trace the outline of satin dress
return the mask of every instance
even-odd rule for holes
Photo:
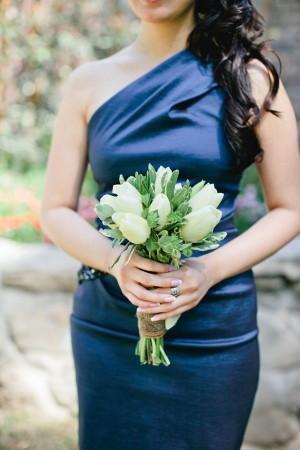
[[[197,306],[183,313],[177,323],[165,336],[165,349],[171,361],[171,366],[141,365],[134,351],[138,338],[136,307],[123,294],[115,278],[106,272],[79,280],[73,299],[70,326],[78,399],[78,437],[80,450],[240,450],[258,386],[260,364],[258,335],[256,286],[252,269],[221,281],[210,288]],[[100,189],[94,194],[98,200],[106,193],[111,193],[113,184],[118,183],[120,173],[126,178],[136,172],[145,173],[149,162],[157,169],[161,165],[180,170],[179,181],[190,180],[191,186],[202,179],[215,184],[217,191],[225,193],[219,208],[222,212],[222,219],[213,231],[227,231],[227,236],[219,245],[225,245],[240,234],[234,223],[235,202],[242,173],[234,173],[232,152],[226,139],[223,126],[225,93],[214,79],[212,66],[204,62],[189,49],[185,48],[167,58],[125,86],[98,107],[88,122],[88,152],[91,169]],[[195,250],[192,256],[200,256],[206,253]],[[101,221],[97,217],[95,227],[102,227]],[[88,273],[95,273],[92,267]]]

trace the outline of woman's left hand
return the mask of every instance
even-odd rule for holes
[[[179,292],[179,297],[174,297],[174,301],[167,304],[161,304],[159,303],[155,306],[142,308],[138,308],[138,312],[156,313],[154,317],[158,320],[161,320],[176,315],[193,308],[199,303],[206,293],[216,282],[214,274],[216,273],[211,266],[211,261],[208,262],[208,258],[202,257],[190,257],[182,260],[183,264],[180,268],[170,272],[161,274],[161,276],[171,277],[171,276],[182,281],[182,283],[178,286]],[[169,288],[156,288],[151,291],[170,294],[171,293]]]

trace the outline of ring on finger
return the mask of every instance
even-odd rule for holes
[[[174,297],[178,297],[180,295],[180,291],[178,286],[174,286],[176,287],[171,287],[171,293]]]

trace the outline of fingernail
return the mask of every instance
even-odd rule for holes
[[[156,321],[161,319],[158,317],[153,316],[151,319],[151,321]]]
[[[177,299],[174,297],[176,296],[168,295],[164,297],[164,300],[170,302],[172,302]]]
[[[171,284],[173,287],[178,286],[182,283],[182,280],[178,279],[173,279],[171,282]]]
[[[175,271],[176,269],[177,268],[173,266],[169,266],[169,271]]]

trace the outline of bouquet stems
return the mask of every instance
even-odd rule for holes
[[[149,319],[156,314],[150,313],[141,313],[137,312],[136,314],[138,321],[138,325],[140,337],[135,349],[135,355],[139,356],[141,364],[151,364],[157,366],[161,364],[168,366],[170,365],[170,361],[164,349],[164,335],[167,331],[165,327],[165,320],[161,320],[153,322]]]

